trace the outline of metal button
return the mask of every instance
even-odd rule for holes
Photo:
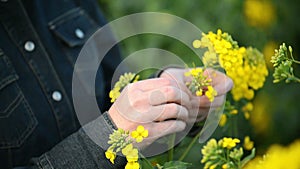
[[[29,52],[32,52],[35,48],[35,44],[31,41],[27,41],[24,46],[25,50]]]
[[[61,101],[62,99],[62,94],[58,91],[54,91],[52,94],[52,99],[56,101]]]
[[[85,35],[84,36],[84,32],[80,29],[78,27],[75,31],[75,34],[77,38],[82,39],[83,39]]]

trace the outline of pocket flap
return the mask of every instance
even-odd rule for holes
[[[97,26],[93,19],[89,17],[83,9],[79,8],[75,8],[61,15],[50,22],[49,23],[49,27],[50,29],[58,38],[71,47],[79,46],[84,44],[88,37],[90,37],[96,30]]]

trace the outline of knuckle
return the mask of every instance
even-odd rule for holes
[[[185,107],[181,107],[180,111],[179,112],[181,115],[182,116],[186,118],[188,117],[188,111]]]
[[[164,88],[164,91],[167,95],[168,96],[171,98],[174,98],[176,95],[176,89],[175,88],[171,86],[168,86]]]
[[[172,85],[172,80],[167,78],[160,78],[160,83],[161,83],[168,86],[171,85]]]
[[[171,112],[178,112],[178,105],[174,103],[170,103],[168,107],[170,113]]]

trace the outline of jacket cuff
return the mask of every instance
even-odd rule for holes
[[[54,147],[48,152],[39,157],[35,164],[40,168],[45,169],[63,168],[65,169],[88,168],[102,168],[106,169],[119,168],[124,168],[126,161],[125,157],[117,156],[113,165],[105,156],[105,152],[109,146],[107,142],[109,138],[109,135],[113,132],[114,128],[111,121],[107,119],[110,116],[102,115],[101,116],[82,127],[79,131],[73,134],[65,139]]]

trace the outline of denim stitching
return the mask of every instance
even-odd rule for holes
[[[22,134],[18,135],[16,140],[8,142],[9,141],[4,142],[0,142],[0,149],[12,148],[20,146],[28,137],[32,132],[34,130],[38,123],[36,118],[34,115],[34,114],[28,104],[22,92],[20,92],[20,104],[17,104],[16,108],[17,107],[21,105],[22,105],[25,107],[26,111],[26,115],[29,115],[29,119],[30,119],[28,122],[27,128],[24,128],[26,129],[22,131]]]

